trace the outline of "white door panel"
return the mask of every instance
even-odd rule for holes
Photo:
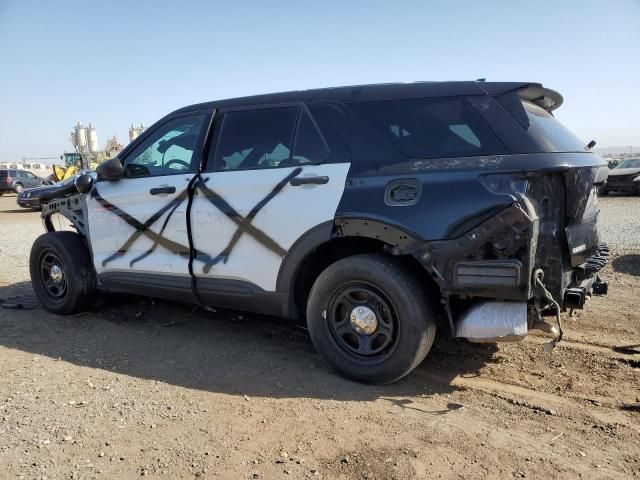
[[[192,222],[195,248],[204,255],[197,258],[218,258],[219,262],[209,268],[201,261],[194,264],[194,273],[199,276],[240,279],[255,284],[267,291],[275,291],[277,278],[283,255],[301,235],[319,224],[333,219],[344,189],[349,163],[304,166],[297,177],[318,176],[328,176],[327,184],[293,186],[288,183],[264,205],[260,205],[271,193],[275,187],[298,167],[216,172],[202,174],[207,187],[218,195],[240,215],[233,221],[233,213],[220,211],[200,190],[196,196],[192,209]],[[227,257],[218,257],[229,245],[235,235],[240,235]],[[245,219],[257,205],[259,209],[252,220]]]
[[[131,178],[108,182],[104,181],[96,184],[95,190],[100,197],[117,209],[106,207],[93,195],[89,195],[87,201],[90,234],[94,263],[97,273],[101,273],[112,270],[132,270],[163,273],[188,273],[188,256],[179,254],[188,250],[188,240],[186,226],[186,209],[187,199],[184,193],[192,174],[155,177]],[[143,225],[174,200],[178,203],[177,207],[168,209],[148,226],[148,233],[137,231],[136,222]],[[162,186],[176,188],[174,193],[151,195],[150,190]],[[179,202],[181,193],[184,198]]]

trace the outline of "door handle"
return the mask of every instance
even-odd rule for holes
[[[159,186],[161,187],[151,188],[148,192],[152,195],[167,194],[171,194],[176,192],[176,190],[175,186]]]
[[[329,180],[329,176],[310,176],[308,177],[297,177],[293,178],[289,181],[290,185],[295,186],[299,186],[308,184],[319,185],[323,184],[327,184]]]

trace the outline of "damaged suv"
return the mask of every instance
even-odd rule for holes
[[[535,83],[436,82],[356,86],[273,94],[204,103],[179,109],[154,124],[115,158],[98,166],[95,179],[87,174],[44,198],[43,218],[47,232],[33,244],[29,266],[35,291],[46,310],[65,315],[89,307],[96,290],[124,292],[305,320],[316,349],[338,372],[360,381],[385,384],[404,377],[425,358],[438,328],[446,335],[478,341],[520,340],[534,327],[561,335],[560,311],[582,308],[588,295],[606,293],[607,285],[597,275],[607,261],[608,248],[599,241],[597,188],[607,180],[607,164],[557,121],[551,112],[563,103],[560,94]],[[54,232],[52,214],[67,216],[78,232]],[[542,318],[555,316],[559,332]]]

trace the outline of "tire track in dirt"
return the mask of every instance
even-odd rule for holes
[[[611,347],[607,347],[585,342],[567,340],[563,340],[555,347],[561,349],[571,349],[596,354],[604,355],[628,364],[634,367],[640,367],[640,353],[637,354],[627,353],[616,351]],[[525,342],[538,345],[542,345],[548,342],[549,338],[528,335],[530,336],[525,337]],[[631,340],[627,345],[633,346],[633,342]],[[625,347],[629,349],[631,347]]]
[[[428,381],[446,383],[456,388],[477,391],[522,406],[554,416],[562,416],[571,418],[585,417],[591,421],[606,424],[617,423],[628,427],[640,433],[640,428],[632,423],[624,413],[617,410],[621,405],[613,399],[606,399],[599,396],[597,400],[601,408],[597,408],[593,403],[593,399],[574,395],[562,396],[515,385],[495,379],[480,376],[458,375],[452,377],[448,372],[422,372]]]

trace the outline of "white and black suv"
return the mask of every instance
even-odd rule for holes
[[[433,342],[437,325],[450,335],[480,342],[521,339],[532,327],[552,331],[542,317],[556,316],[561,335],[560,310],[582,307],[587,296],[607,292],[597,273],[607,261],[608,248],[598,240],[596,188],[606,181],[606,163],[560,124],[551,113],[563,100],[558,93],[533,83],[439,82],[358,86],[283,93],[218,101],[185,107],[158,121],[115,158],[99,165],[96,179],[84,174],[72,185],[54,189],[43,200],[44,233],[33,245],[30,262],[33,288],[46,310],[67,315],[89,306],[97,289],[138,294],[306,320],[315,347],[342,374],[364,382],[387,383],[403,377],[425,358]],[[56,212],[68,217],[78,232],[55,232],[50,216]]]

